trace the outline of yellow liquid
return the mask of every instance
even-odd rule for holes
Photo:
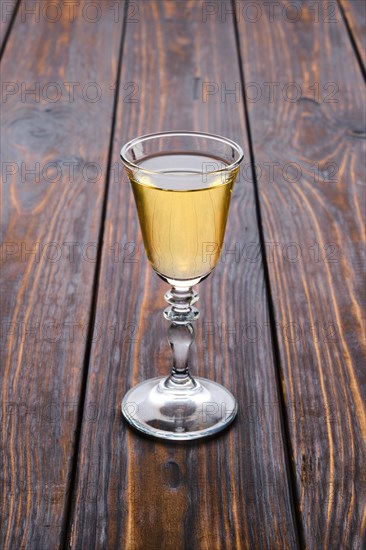
[[[146,170],[159,171],[162,175],[150,174],[143,172],[129,173],[139,217],[146,254],[153,267],[165,280],[185,281],[204,278],[216,265],[220,255],[224,237],[232,190],[235,181],[236,173],[225,173],[206,175],[201,172],[205,166],[205,172],[225,168],[227,164],[216,158],[193,154],[171,155],[156,155],[142,161],[138,166]]]

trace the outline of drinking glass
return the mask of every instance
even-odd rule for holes
[[[127,143],[121,150],[121,158],[127,172],[133,191],[147,257],[156,273],[172,287],[165,293],[165,299],[169,305],[164,311],[164,318],[169,321],[168,338],[172,352],[172,366],[170,375],[147,380],[131,388],[124,397],[122,403],[122,412],[127,421],[138,430],[154,437],[173,440],[190,440],[210,436],[222,430],[232,422],[237,412],[237,404],[231,392],[216,382],[191,375],[189,369],[189,353],[194,337],[193,323],[200,314],[194,305],[199,298],[193,287],[208,276],[217,264],[222,248],[232,191],[243,155],[241,147],[231,140],[215,135],[190,132],[165,132],[142,136]]]

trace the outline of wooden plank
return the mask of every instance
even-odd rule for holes
[[[327,22],[324,14],[315,22],[312,2],[284,4],[270,14],[265,2],[257,2],[261,15],[254,24],[238,12],[239,31],[248,99],[249,117],[257,167],[264,240],[268,243],[277,243],[274,254],[267,259],[274,305],[284,393],[293,453],[292,459],[301,516],[303,544],[308,548],[361,548],[365,537],[366,483],[364,466],[366,430],[365,418],[364,258],[365,167],[363,162],[365,129],[364,83],[340,13],[337,8],[334,14],[336,22]],[[256,102],[250,83],[256,83],[259,96]],[[270,82],[274,93],[269,96]]]
[[[166,337],[168,326],[162,315],[166,286],[153,272],[145,259],[131,190],[126,177],[111,178],[96,319],[101,335],[92,348],[69,544],[71,548],[184,549],[297,548],[292,515],[282,436],[262,265],[259,257],[251,262],[245,259],[245,245],[259,242],[252,183],[241,177],[235,189],[226,241],[227,249],[233,249],[236,242],[240,248],[239,259],[228,253],[209,279],[200,285],[202,318],[196,323],[197,347],[194,353],[194,373],[217,380],[233,390],[239,402],[239,418],[229,431],[210,441],[187,444],[163,443],[147,439],[131,431],[123,421],[120,409],[121,397],[133,384],[153,376],[168,374],[170,366],[170,354]],[[137,23],[127,23],[126,44],[123,58],[121,80],[130,96],[128,100],[121,98],[112,163],[118,162],[121,145],[134,136],[161,130],[198,130],[215,132],[238,140],[248,152],[243,109],[240,101],[239,70],[232,15],[227,23],[203,16],[201,2],[135,1]],[[222,90],[236,89],[238,94],[221,95]],[[225,330],[236,330],[236,335],[225,335]],[[250,331],[254,328],[260,336],[256,339]],[[222,323],[225,327],[220,338],[219,333]],[[220,3],[209,3],[216,10]]]
[[[14,14],[14,10],[17,8],[18,0],[3,0],[0,5],[0,50],[2,53],[2,50],[7,32],[12,20]]]
[[[1,511],[2,524],[0,547],[6,549],[23,548],[42,549],[59,548],[64,533],[83,373],[83,365],[93,288],[95,245],[86,244],[98,242],[115,93],[107,88],[115,82],[118,71],[118,56],[122,25],[114,22],[113,2],[104,2],[100,20],[92,24],[93,12],[83,13],[85,2],[80,2],[71,20],[60,1],[58,6],[62,13],[59,22],[52,22],[49,18],[32,16],[23,19],[18,15],[6,49],[2,70],[2,78],[6,93],[2,99],[2,172],[3,176],[2,249],[1,401],[2,421],[0,469],[2,486]],[[100,101],[94,102],[98,89],[89,82],[95,82],[104,91]],[[37,10],[37,3],[27,1],[27,8]],[[73,174],[66,163],[78,163]],[[75,83],[74,89],[64,83]],[[98,169],[87,163],[98,163]],[[25,173],[34,169],[36,174]]]
[[[340,4],[343,9],[346,19],[362,61],[364,69],[366,69],[366,3],[362,0],[339,0]]]

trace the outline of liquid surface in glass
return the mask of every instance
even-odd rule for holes
[[[142,171],[128,171],[135,198],[146,254],[154,269],[165,279],[172,279],[180,281],[200,279],[207,275],[216,265],[220,255],[223,242],[233,186],[235,181],[236,172],[230,174],[225,172],[215,174],[209,173],[226,167],[227,163],[219,159],[198,154],[184,154],[162,154],[149,157],[138,163],[139,167],[162,174],[152,174]]]

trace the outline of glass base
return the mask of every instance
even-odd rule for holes
[[[135,386],[127,392],[122,402],[122,412],[126,420],[136,429],[156,438],[172,440],[192,440],[210,436],[226,428],[235,418],[237,411],[237,404],[232,394],[220,384],[203,378],[190,379],[190,383],[181,385],[172,383],[171,377],[160,377],[147,380]]]

